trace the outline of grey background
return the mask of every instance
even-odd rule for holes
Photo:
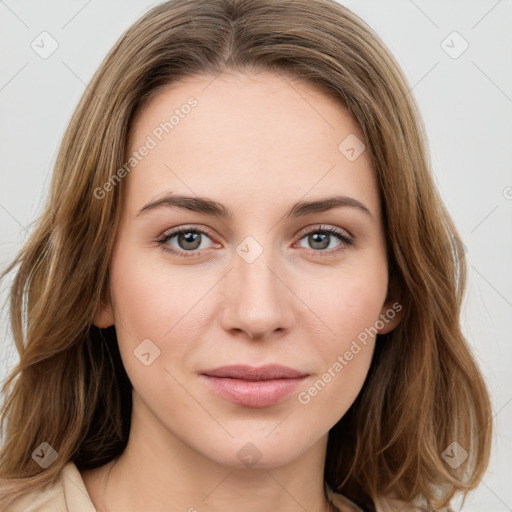
[[[512,424],[512,343],[509,324],[512,313],[512,6],[512,0],[447,1],[437,0],[353,0],[341,2],[365,20],[381,36],[405,71],[426,123],[437,184],[467,248],[469,275],[462,320],[463,328],[491,389],[496,426],[491,464],[478,489],[470,495],[463,510],[470,512],[512,511],[511,471],[512,442],[510,433]],[[3,269],[30,233],[30,224],[40,214],[60,141],[72,113],[87,83],[107,52],[126,28],[157,2],[140,0],[100,2],[96,0],[22,1],[0,0],[0,36],[2,51],[0,66],[0,135],[1,151],[0,180],[0,262]],[[17,353],[9,333],[7,312],[5,308],[1,315],[0,374],[2,382],[17,359]],[[56,51],[44,60],[30,46],[45,30],[59,43]],[[12,275],[2,282],[0,299],[5,302]],[[460,56],[465,40],[470,45]]]

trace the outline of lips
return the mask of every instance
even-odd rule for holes
[[[255,381],[279,379],[288,379],[302,377],[308,375],[303,372],[287,367],[280,365],[273,364],[271,365],[267,365],[257,368],[245,365],[237,365],[225,366],[214,369],[201,372],[206,375],[214,377],[218,377],[238,379],[250,381]]]
[[[236,404],[251,407],[265,407],[276,404],[282,401],[295,390],[308,374],[285,366],[273,364],[256,368],[245,365],[237,365],[225,366],[200,372],[200,377],[210,389],[222,397]]]

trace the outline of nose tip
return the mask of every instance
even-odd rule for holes
[[[290,293],[274,270],[269,267],[265,258],[261,255],[249,263],[241,256],[235,264],[235,268],[227,275],[224,283],[226,300],[222,306],[221,317],[221,323],[225,330],[239,333],[243,332],[251,340],[259,340],[275,334],[281,334],[290,328],[293,322],[290,301]],[[248,253],[254,254],[254,246],[248,241]]]

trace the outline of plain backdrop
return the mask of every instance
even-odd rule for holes
[[[462,319],[464,331],[491,389],[496,428],[491,464],[478,489],[469,496],[463,510],[470,512],[512,512],[512,427],[512,340],[509,324],[512,314],[512,0],[507,0],[353,0],[342,2],[367,22],[382,38],[403,68],[426,124],[437,185],[467,248],[468,284]],[[0,177],[0,261],[2,270],[29,235],[32,223],[41,212],[60,141],[72,113],[88,82],[108,51],[126,28],[157,2],[138,0],[101,2],[97,0],[22,1],[0,0],[0,35],[2,58],[0,62],[1,154]],[[0,377],[3,381],[18,358],[8,327],[7,308],[1,316],[0,359]],[[59,45],[46,59],[35,49],[41,37],[46,38],[46,52]],[[1,283],[0,299],[5,302],[12,276]]]

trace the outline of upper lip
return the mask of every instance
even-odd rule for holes
[[[246,365],[232,365],[224,366],[209,370],[205,370],[199,373],[208,376],[226,378],[231,378],[251,381],[298,378],[308,375],[301,371],[277,364],[269,364],[258,367],[253,367]]]

